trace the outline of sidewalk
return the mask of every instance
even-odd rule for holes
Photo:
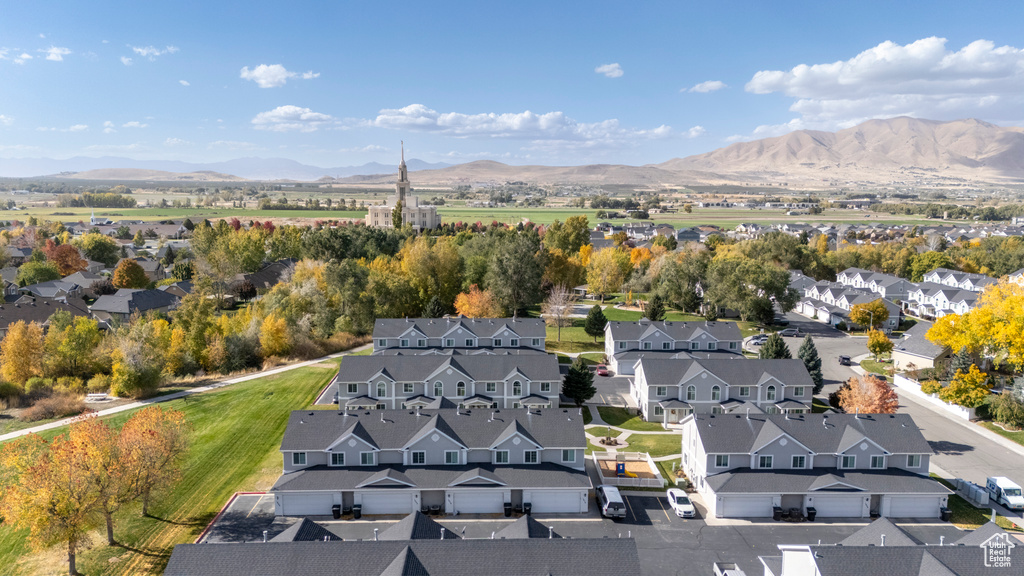
[[[342,352],[265,371],[258,372],[213,383],[209,385],[185,390],[171,394],[147,399],[95,412],[89,415],[105,416],[177,399],[196,394],[212,391],[232,385],[305,367],[341,357],[345,355],[360,351],[372,346],[372,343],[361,346]],[[68,425],[82,416],[75,416],[6,434],[0,436],[0,442],[43,431]]]
[[[676,431],[669,430],[663,431],[641,431],[631,430],[615,426],[611,426],[602,420],[595,404],[585,404],[592,414],[592,419],[591,423],[585,426],[585,436],[593,445],[603,448],[608,452],[616,452],[620,449],[628,452],[628,439],[632,434],[649,435],[674,435],[680,437],[680,451],[681,449],[681,433]],[[616,439],[625,442],[626,446],[605,447],[598,443],[601,436],[589,433],[595,429],[607,429],[620,432]],[[667,461],[679,459],[683,456],[681,453],[658,457],[651,457],[655,461]]]

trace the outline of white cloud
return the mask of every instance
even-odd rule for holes
[[[39,52],[47,53],[46,60],[59,62],[63,61],[63,57],[71,54],[72,53],[70,49],[62,47],[51,46],[49,49],[40,49]]]
[[[595,73],[602,74],[609,78],[617,78],[623,76],[624,72],[619,63],[613,63],[601,65],[595,68]]]
[[[121,128],[144,128],[148,127],[148,124],[142,123],[138,121],[130,121],[123,124]]]
[[[24,52],[14,58],[13,61],[17,64],[23,64],[27,61],[33,59],[33,56]]]
[[[727,86],[724,82],[716,80],[711,80],[709,81],[701,82],[688,89],[684,89],[684,91],[695,93],[708,93],[726,88]]]
[[[690,128],[686,133],[686,137],[691,139],[699,137],[705,135],[707,131],[704,127],[698,125]]]
[[[13,123],[13,118],[10,117],[5,115],[0,115],[0,125],[9,125]]]
[[[103,125],[104,127],[104,133],[115,133],[116,131],[114,123],[110,121],[105,121]]]
[[[169,137],[164,141],[164,145],[169,147],[188,146],[192,145],[192,142],[179,138]]]
[[[241,69],[240,76],[242,79],[253,80],[262,88],[267,88],[283,86],[290,78],[313,79],[319,77],[320,74],[309,71],[300,74],[300,73],[289,71],[282,65],[278,64],[270,65],[261,64],[251,69],[244,67]]]
[[[329,115],[315,112],[308,108],[304,108],[292,105],[285,105],[266,112],[262,112],[256,115],[251,122],[256,129],[281,132],[290,131],[311,132],[317,130],[321,127],[336,123],[335,119]]]
[[[121,56],[120,61],[126,66],[131,66],[133,63],[133,59],[130,57],[125,56]]]
[[[85,151],[93,152],[116,153],[135,152],[148,150],[149,148],[143,142],[136,142],[136,143],[120,145],[106,144],[91,145],[84,148]]]
[[[947,39],[930,37],[904,45],[886,41],[847,60],[813,65],[801,64],[788,71],[766,70],[757,72],[746,85],[746,91],[756,94],[781,93],[797,100],[789,108],[799,114],[803,127],[829,129],[852,125],[870,118],[904,115],[935,119],[982,117],[992,120],[1019,120],[1020,110],[1024,108],[1024,49],[1007,46],[997,47],[988,40],[977,40],[956,51],[946,49]]]
[[[77,124],[69,127],[68,130],[70,132],[77,132],[84,131],[88,130],[88,125],[82,124]]]
[[[172,46],[167,46],[163,49],[152,46],[145,46],[143,47],[128,45],[134,53],[151,61],[155,61],[156,57],[169,54],[173,54],[179,51],[178,47]]]
[[[179,84],[180,84],[183,86],[190,86],[190,84],[188,81],[184,80],[179,80]]]
[[[79,132],[88,130],[88,125],[82,124],[76,124],[66,128],[44,127],[37,127],[36,130],[42,132]]]

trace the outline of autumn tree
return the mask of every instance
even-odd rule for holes
[[[444,306],[451,306],[461,289],[463,274],[463,261],[455,244],[448,238],[435,239],[431,237],[421,236],[409,241],[399,254],[402,270],[412,287],[418,291],[420,302],[427,303],[436,295]]]
[[[899,401],[896,391],[883,379],[873,376],[852,377],[838,390],[839,407],[848,413],[887,414],[895,413],[898,407]]]
[[[48,254],[48,259],[56,268],[61,277],[67,276],[85,270],[89,263],[82,256],[77,248],[68,244],[62,244],[53,248]]]
[[[616,292],[620,289],[625,278],[623,266],[623,260],[628,267],[628,256],[621,251],[611,248],[605,248],[591,255],[587,268],[587,279],[589,291],[600,296],[602,302],[607,295]]]
[[[571,365],[562,385],[562,394],[574,401],[577,407],[581,406],[595,395],[597,391],[593,384],[594,375],[584,362],[582,358],[577,357]]]
[[[797,356],[801,359],[811,378],[814,383],[813,394],[820,394],[824,385],[822,372],[821,368],[822,362],[815,345],[810,335],[807,335],[798,350]]]
[[[868,334],[867,348],[874,356],[877,362],[880,357],[891,353],[894,347],[894,343],[882,332],[878,330],[871,330]]]
[[[117,263],[120,252],[120,246],[114,239],[97,232],[90,232],[75,241],[74,244],[81,249],[87,259],[101,262],[107,266],[113,266]]]
[[[22,386],[31,377],[43,375],[43,366],[45,346],[42,327],[36,323],[27,323],[23,321],[18,321],[9,327],[6,335],[0,345],[0,373],[6,381]]]
[[[948,386],[943,387],[938,393],[940,399],[945,402],[970,408],[974,408],[983,404],[990,394],[991,385],[989,384],[987,374],[980,371],[976,365],[972,365],[967,372],[958,371]]]
[[[113,516],[121,507],[134,499],[134,487],[128,472],[128,460],[124,452],[119,434],[105,422],[94,417],[84,419],[71,425],[68,432],[71,440],[81,446],[87,455],[85,476],[91,482],[96,493],[96,505],[105,522],[108,545],[115,545]]]
[[[992,357],[996,365],[1008,365],[1019,371],[1024,367],[1024,315],[1019,311],[1024,310],[1024,285],[1003,279],[997,283],[987,286],[978,299],[974,308],[964,314],[950,314],[937,319],[926,335],[930,341],[955,351],[965,347],[971,355]]]
[[[29,286],[43,282],[47,282],[60,279],[61,275],[57,268],[52,262],[32,261],[22,264],[18,269],[15,282],[20,286]]]
[[[59,310],[49,317],[49,327],[46,333],[44,344],[46,371],[53,376],[65,376],[88,377],[93,373],[94,354],[102,339],[97,320],[82,316],[75,318],[67,311]]]
[[[169,487],[181,476],[181,466],[189,446],[190,427],[182,412],[172,409],[165,409],[155,406],[149,406],[137,412],[126,422],[121,431],[124,458],[129,464],[129,473],[135,493],[142,501],[142,515],[148,515],[148,508],[154,493]]]
[[[849,315],[850,321],[861,326],[876,329],[884,325],[888,319],[889,313],[883,300],[879,298],[869,303],[855,304],[851,307]]]
[[[141,228],[135,234],[133,238],[133,246],[137,248],[142,248],[145,244],[145,239],[143,235]]]
[[[502,317],[501,308],[494,296],[490,291],[486,290],[481,291],[475,283],[467,293],[460,294],[456,297],[455,304],[456,313],[471,318],[489,318]]]
[[[584,215],[577,215],[567,218],[564,224],[556,219],[545,231],[543,238],[543,245],[550,250],[558,249],[568,254],[575,254],[585,245],[590,244],[590,234],[588,218]]]
[[[291,343],[288,325],[286,319],[270,314],[263,321],[260,327],[259,341],[262,348],[262,354],[264,358],[272,356],[283,356],[288,354],[291,350]]]
[[[541,282],[544,270],[538,236],[534,235],[519,234],[499,244],[492,253],[486,277],[486,285],[500,305],[510,313],[520,312],[532,305],[539,303],[542,297]]]
[[[548,297],[542,305],[542,315],[548,325],[552,325],[557,327],[557,339],[560,343],[560,333],[562,326],[572,326],[572,315],[576,298],[573,290],[564,285],[554,286],[551,291]]]
[[[132,288],[137,289],[146,288],[150,282],[143,268],[134,259],[123,259],[118,264],[113,275],[112,280],[113,285],[117,288]]]
[[[777,333],[772,333],[766,340],[759,350],[759,359],[786,359],[793,358],[787,344]]]
[[[557,248],[547,250],[547,261],[543,276],[543,284],[551,286],[564,285],[570,287],[578,286],[586,281],[586,268],[581,262],[581,257],[577,254],[571,254]]]

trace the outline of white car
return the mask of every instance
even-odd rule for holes
[[[670,505],[673,510],[678,517],[684,517],[691,518],[695,516],[695,508],[690,499],[684,490],[672,488],[667,491],[667,498]]]

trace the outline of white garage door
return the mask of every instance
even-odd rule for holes
[[[772,496],[724,496],[721,504],[721,508],[718,512],[717,517],[728,518],[769,517],[773,515]]]
[[[579,491],[532,491],[529,497],[529,501],[532,505],[532,512],[537,513],[580,513],[581,509],[581,496]],[[524,494],[524,501],[527,499]]]
[[[813,507],[817,509],[817,517],[863,518],[863,496],[824,496],[816,495],[813,499]]]
[[[898,518],[937,518],[939,513],[940,501],[939,497],[933,496],[892,496],[890,502],[889,513],[889,517]]]
[[[292,494],[282,494],[282,504],[283,514],[289,516],[322,515],[330,515],[332,512],[332,506],[334,501],[333,494],[327,493],[296,493]]]
[[[413,512],[412,498],[412,494],[407,492],[385,492],[383,493],[363,493],[362,498],[362,514],[407,514]]]
[[[468,513],[495,513],[503,511],[504,497],[502,492],[494,490],[489,491],[475,492],[456,492],[454,495],[454,507],[456,512],[465,514]]]

